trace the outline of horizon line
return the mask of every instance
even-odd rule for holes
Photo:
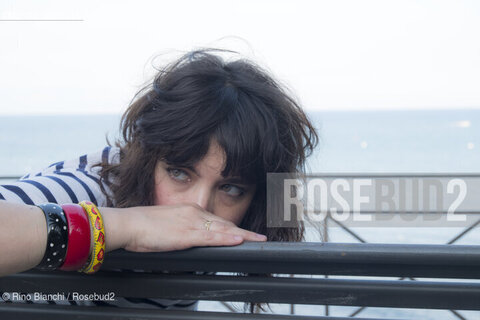
[[[464,106],[460,107],[427,107],[419,108],[421,107],[387,108],[336,108],[338,109],[330,108],[303,108],[307,113],[318,112],[380,112],[413,111],[459,111],[480,110],[480,106],[473,106],[469,107]],[[48,112],[19,112],[15,113],[3,112],[0,111],[0,117],[9,116],[71,116],[94,115],[103,116],[101,115],[109,116],[122,115],[125,111],[113,112]]]

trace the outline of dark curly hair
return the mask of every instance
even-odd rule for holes
[[[237,175],[256,185],[256,193],[239,227],[267,235],[269,241],[303,241],[305,227],[301,221],[296,228],[266,228],[266,173],[271,172],[304,172],[306,157],[310,155],[318,142],[317,133],[298,103],[263,69],[245,58],[227,61],[219,56],[225,50],[203,49],[190,52],[160,70],[152,82],[137,93],[121,120],[121,129],[123,140],[117,140],[115,144],[120,148],[120,164],[101,163],[100,178],[112,191],[111,199],[105,192],[109,206],[126,207],[153,205],[154,189],[154,170],[158,159],[181,166],[192,166],[204,157],[213,138],[221,146],[226,155],[226,163],[222,176]],[[249,311],[254,312],[256,306],[263,310],[262,304],[252,304]]]

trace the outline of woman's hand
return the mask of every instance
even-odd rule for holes
[[[123,248],[129,251],[140,252],[161,252],[186,249],[197,246],[229,246],[241,244],[244,240],[249,241],[267,241],[265,236],[239,228],[233,223],[206,211],[196,204],[180,204],[182,205],[134,207],[122,209],[114,208],[100,208],[105,223],[105,227],[107,251]],[[207,220],[212,221],[208,231],[205,224]]]

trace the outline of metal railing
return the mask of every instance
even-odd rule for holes
[[[57,293],[58,292],[101,293],[113,292],[120,297],[141,297],[194,300],[258,302],[348,306],[472,310],[480,310],[480,282],[473,279],[480,279],[480,246],[450,245],[343,244],[322,243],[249,242],[233,247],[205,247],[165,253],[131,253],[120,250],[107,255],[103,271],[91,276],[75,273],[30,271],[0,278],[0,291]],[[435,281],[420,281],[320,278],[288,277],[293,274],[360,276],[436,277]],[[255,276],[180,274],[151,273],[155,270],[235,272],[254,272]],[[44,309],[28,306],[15,306],[3,304],[0,308],[0,315],[5,312],[30,312],[36,311],[47,314],[59,312],[57,306]],[[106,269],[126,269],[130,268],[149,270],[145,273],[108,271]],[[192,318],[202,319],[202,313],[198,312],[198,318],[192,314]],[[262,275],[264,273],[274,273],[274,277]],[[302,319],[292,315],[290,319]],[[89,308],[90,314],[97,310]],[[448,281],[437,281],[448,277]],[[107,312],[99,308],[98,313]]]
[[[0,176],[0,180],[17,180],[21,177],[19,176]]]
[[[23,305],[11,304],[4,306],[0,306],[0,314],[3,319],[28,320],[36,319],[61,320],[67,319],[71,320],[100,319],[115,319],[142,320],[149,319],[172,320],[236,320],[248,318],[254,320],[331,320],[348,320],[352,318],[342,317],[306,316],[296,316],[264,314],[252,314],[246,315],[242,313],[188,311],[168,310],[156,310],[125,308],[96,307],[95,308],[57,305],[53,307],[48,305]],[[361,320],[379,320],[370,318],[361,318]]]

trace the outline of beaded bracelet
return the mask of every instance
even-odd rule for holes
[[[64,263],[60,268],[60,270],[69,271],[74,271],[80,269],[86,262],[89,256],[91,241],[91,234],[90,225],[87,213],[85,211],[79,204],[65,204],[61,206],[66,216],[68,224],[69,236],[67,251]]]
[[[89,259],[85,267],[81,269],[80,268],[79,272],[83,272],[89,274],[95,273],[101,266],[103,262],[105,253],[105,233],[103,221],[102,217],[97,207],[92,203],[87,201],[83,201],[79,203],[79,204],[88,214],[91,227],[92,231],[92,235],[94,240],[94,246]]]
[[[46,217],[47,229],[47,245],[44,256],[37,268],[44,270],[54,270],[63,264],[66,255],[68,243],[68,225],[67,220],[63,211],[59,205],[51,203],[43,204],[37,206],[42,210]]]

